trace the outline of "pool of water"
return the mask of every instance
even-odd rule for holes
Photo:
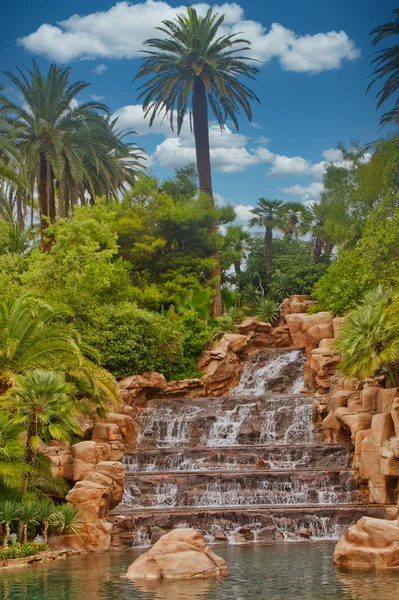
[[[333,544],[287,544],[282,545],[243,547],[245,546],[215,547],[216,551],[226,559],[230,572],[228,577],[219,579],[195,580],[188,582],[145,583],[135,584],[121,577],[140,552],[129,551],[79,556],[14,571],[4,571],[0,573],[0,600],[301,600],[341,600],[345,599],[364,600],[399,600],[399,572],[378,573],[346,572],[337,571],[332,564]]]

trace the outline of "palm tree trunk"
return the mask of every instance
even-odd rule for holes
[[[27,538],[27,523],[24,523],[23,528],[23,543],[27,543],[28,539]]]
[[[265,273],[266,281],[270,281],[271,277],[272,260],[271,257],[272,234],[272,228],[268,225],[265,230],[264,239],[264,259]]]
[[[5,534],[3,542],[3,548],[5,551],[8,547],[8,542],[10,534],[10,528],[9,523],[5,523]]]
[[[44,543],[47,543],[48,539],[48,531],[49,523],[48,521],[44,521],[43,531],[43,535]]]
[[[233,264],[236,275],[240,275],[242,273],[241,268],[241,266],[240,261],[235,261]]]
[[[41,153],[40,158],[40,163],[38,183],[39,213],[40,211],[40,221],[41,243],[43,251],[48,251],[49,247],[46,235],[46,230],[48,226],[49,210],[48,192],[47,171],[47,161],[44,153]]]
[[[201,79],[197,77],[194,87],[192,112],[193,116],[193,124],[196,154],[197,169],[198,173],[200,190],[209,196],[214,207],[211,171],[209,133],[208,112],[208,107],[205,89],[204,85]],[[221,268],[219,250],[214,254],[215,266],[212,276],[214,284],[213,316],[215,317],[223,315],[223,305],[221,287]],[[217,222],[214,222],[210,229],[211,233],[217,233]]]

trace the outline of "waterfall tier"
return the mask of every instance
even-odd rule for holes
[[[365,496],[355,485],[354,474],[350,467],[351,455],[349,446],[322,444],[314,431],[313,399],[300,394],[304,356],[297,350],[269,350],[258,353],[245,366],[238,386],[227,398],[149,400],[139,416],[140,431],[137,450],[125,456],[127,473],[124,496],[121,503],[114,512],[114,543],[141,545],[152,542],[161,534],[174,527],[198,527],[210,541],[247,542],[304,539],[335,539],[362,514],[385,515],[383,507],[365,505]]]

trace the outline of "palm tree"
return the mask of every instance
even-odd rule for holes
[[[0,523],[5,525],[5,533],[3,541],[3,549],[6,550],[8,546],[8,544],[10,533],[10,524],[18,519],[20,515],[21,511],[21,506],[19,503],[12,500],[2,500],[0,503]]]
[[[187,15],[177,15],[174,21],[166,20],[158,29],[165,37],[148,39],[143,44],[151,50],[143,50],[146,56],[136,78],[149,77],[140,90],[139,100],[142,100],[145,117],[150,116],[150,127],[157,115],[162,114],[169,119],[172,131],[176,120],[179,135],[188,111],[193,128],[200,190],[208,195],[214,203],[211,172],[208,112],[208,103],[222,130],[230,118],[236,129],[239,127],[237,115],[240,110],[244,111],[249,120],[253,119],[250,101],[260,102],[252,90],[238,80],[243,77],[253,80],[258,72],[256,67],[248,64],[249,58],[241,55],[250,48],[250,43],[234,34],[218,36],[225,17],[214,13],[210,8],[204,17],[199,16],[195,8],[187,6]],[[221,278],[219,253],[215,255],[216,267],[214,275],[215,281],[214,316],[220,315],[223,309],[221,291]],[[218,223],[214,222],[211,230],[216,232]]]
[[[308,207],[307,206],[301,233],[306,233],[310,232],[311,235],[309,243],[309,247],[312,253],[312,259],[314,263],[318,262],[322,254],[330,255],[333,249],[334,244],[325,229],[326,215],[326,207],[322,204],[314,204]]]
[[[71,317],[71,313],[63,307],[53,307],[45,303],[35,302],[26,295],[18,299],[0,302],[0,391],[5,392],[15,384],[17,376],[35,369],[52,370],[66,375],[66,379],[77,387],[80,396],[92,398],[101,408],[106,409],[107,399],[112,398],[117,401],[119,397],[116,381],[109,373],[93,362],[97,357],[93,349],[82,342],[79,335],[68,321]]]
[[[44,543],[47,543],[48,539],[48,530],[55,511],[56,510],[53,503],[48,501],[44,501],[37,504],[38,509],[37,512],[39,522],[42,524],[43,528],[42,532],[43,538]]]
[[[37,502],[30,499],[27,499],[22,502],[21,507],[19,515],[19,520],[23,525],[23,543],[27,543],[28,539],[28,527],[31,525],[38,525],[39,521],[39,515],[40,509]]]
[[[78,412],[77,403],[70,397],[75,391],[72,385],[66,382],[62,374],[49,371],[35,370],[16,377],[16,385],[9,390],[1,402],[2,407],[9,412],[11,422],[23,427],[26,432],[26,461],[31,467],[35,465],[38,447],[44,442],[48,442],[52,439],[60,441],[69,441],[75,436],[81,435],[82,431],[76,419]]]
[[[29,471],[29,467],[24,461],[25,449],[22,440],[23,431],[20,425],[11,422],[8,414],[1,412],[0,415],[0,492],[4,493],[10,490],[18,491],[22,490],[26,476]]]
[[[271,276],[272,261],[271,256],[271,250],[273,234],[273,230],[276,229],[282,231],[285,226],[285,220],[284,205],[283,201],[278,199],[272,200],[267,200],[259,197],[258,206],[250,211],[256,216],[251,219],[249,223],[250,227],[256,226],[265,228],[264,239],[264,263],[266,280],[270,282]]]
[[[83,82],[69,83],[71,68],[60,68],[55,65],[50,66],[47,76],[43,76],[34,60],[33,68],[28,70],[28,76],[19,70],[20,78],[7,71],[6,74],[22,95],[25,106],[21,106],[13,102],[3,95],[0,96],[1,114],[8,119],[13,119],[18,129],[18,144],[23,158],[31,197],[37,185],[43,250],[49,249],[50,242],[44,234],[49,222],[55,221],[57,209],[56,198],[57,189],[62,210],[67,195],[69,204],[73,206],[79,198],[85,202],[85,191],[93,199],[94,193],[108,194],[115,192],[115,180],[120,181],[119,161],[121,153],[125,159],[132,145],[126,143],[122,152],[122,139],[113,132],[114,123],[103,116],[110,112],[107,106],[98,102],[77,103],[76,96],[90,84]]]
[[[223,266],[226,270],[233,264],[236,276],[241,274],[241,264],[246,255],[247,246],[250,236],[241,226],[231,225],[227,229],[227,231],[223,241],[224,243],[222,251],[222,260]]]
[[[291,239],[294,237],[297,239],[299,235],[303,233],[305,224],[306,208],[304,205],[298,202],[286,202],[284,205],[284,224],[282,230],[286,239]]]
[[[347,316],[335,346],[342,354],[342,359],[339,367],[342,372],[349,377],[357,377],[361,378],[372,377],[379,372],[387,372],[393,385],[397,385],[397,380],[399,372],[399,325],[397,301],[394,297],[392,289],[381,286],[366,293],[358,307]]]
[[[397,44],[390,47],[384,48],[376,52],[375,58],[371,61],[371,65],[375,65],[373,73],[374,79],[368,87],[367,92],[378,81],[385,79],[381,89],[377,95],[378,100],[377,105],[378,109],[399,90],[399,45]],[[372,44],[375,46],[390,36],[399,34],[399,8],[392,11],[396,18],[391,21],[377,27],[370,32],[370,35],[375,35]],[[399,98],[397,98],[393,109],[383,114],[380,120],[381,125],[387,124],[393,121],[397,122],[399,111]]]

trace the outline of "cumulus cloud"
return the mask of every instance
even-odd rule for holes
[[[93,69],[93,73],[97,75],[102,75],[108,68],[106,64],[102,63],[100,63]]]
[[[104,96],[95,94],[91,94],[90,96],[91,100],[98,102],[99,102],[104,99]]]
[[[313,182],[306,186],[296,184],[290,187],[280,188],[283,193],[296,196],[300,196],[302,201],[305,203],[313,202],[319,200],[321,194],[324,190],[324,185],[320,182]]]
[[[147,0],[139,3],[119,2],[106,11],[100,11],[83,16],[76,14],[67,19],[54,24],[45,23],[33,32],[17,41],[27,50],[59,62],[68,62],[78,59],[113,58],[136,58],[144,40],[155,35],[154,29],[163,19],[173,19],[175,15],[186,10],[184,4],[174,8],[164,1]],[[344,60],[355,60],[360,54],[354,43],[344,31],[300,35],[278,23],[272,23],[269,29],[261,23],[246,19],[243,8],[238,3],[226,4],[212,6],[215,10],[226,15],[222,33],[227,34],[240,32],[252,42],[251,55],[264,63],[276,58],[285,71],[317,73],[322,71],[340,68]],[[194,5],[203,15],[210,6],[206,2]],[[106,65],[98,65],[95,70],[100,75]]]

